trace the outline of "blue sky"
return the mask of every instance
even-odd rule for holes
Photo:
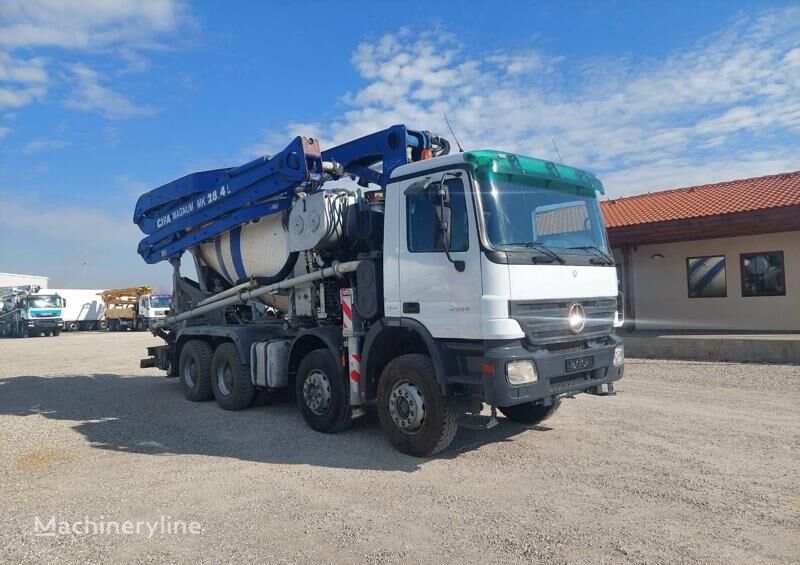
[[[2,0],[0,18],[0,271],[50,275],[52,286],[79,287],[85,260],[87,285],[99,288],[147,283],[168,287],[168,268],[145,265],[134,250],[141,235],[131,221],[135,200],[142,192],[194,170],[236,165],[258,155],[280,150],[295,135],[319,136],[326,146],[402,121],[415,128],[446,132],[440,112],[445,108],[465,148],[491,147],[554,159],[553,138],[566,162],[595,171],[604,181],[609,197],[800,169],[800,6],[793,2],[426,2],[239,2]]]

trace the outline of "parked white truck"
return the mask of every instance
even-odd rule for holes
[[[99,294],[103,290],[71,289],[49,289],[40,291],[36,294],[49,293],[56,293],[65,300],[66,306],[62,309],[63,331],[74,331],[102,330],[106,328],[106,322],[104,318],[106,306]]]
[[[188,400],[215,399],[222,408],[235,411],[251,405],[256,389],[294,391],[301,414],[313,430],[338,433],[374,404],[388,439],[399,451],[418,456],[433,454],[449,446],[459,425],[484,429],[497,425],[496,409],[518,423],[534,424],[551,416],[563,398],[580,393],[609,394],[623,374],[623,346],[614,329],[619,323],[617,279],[597,198],[603,186],[594,175],[571,167],[511,153],[486,150],[449,154],[449,142],[435,134],[396,126],[322,152],[316,140],[298,137],[282,152],[238,167],[195,173],[142,195],[133,218],[146,235],[138,251],[148,263],[169,259],[174,268],[173,309],[155,331],[167,344],[150,348],[142,367],[158,367],[178,378]],[[190,251],[199,280],[180,275],[180,256]],[[265,306],[280,310],[280,317],[265,315]],[[335,183],[348,177],[359,185]]]
[[[36,286],[0,287],[0,333],[3,337],[58,336],[63,328],[62,312],[66,302],[56,291],[49,289],[43,290]]]
[[[136,331],[143,331],[153,328],[156,323],[163,320],[169,311],[170,303],[170,295],[154,294],[149,286],[104,290],[99,294],[106,306],[105,317],[104,321],[110,331],[125,331],[129,329]]]

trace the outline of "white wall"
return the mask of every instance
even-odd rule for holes
[[[47,288],[49,277],[9,273],[0,273],[0,287],[34,285],[38,285],[42,288]]]
[[[800,331],[800,231],[770,234],[640,246],[635,250],[631,250],[632,275],[636,329],[678,329],[779,330]],[[786,288],[786,296],[743,297],[741,285],[740,253],[783,251]],[[727,298],[688,298],[686,258],[690,257],[724,255],[726,260]],[[664,254],[664,259],[652,259],[655,253]],[[614,253],[620,261],[621,253]]]

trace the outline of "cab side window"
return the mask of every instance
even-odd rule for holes
[[[438,202],[431,192],[406,196],[407,232],[407,243],[409,252],[445,252],[444,239],[439,231],[437,212]],[[467,251],[469,246],[469,232],[465,193],[463,180],[456,178],[448,178],[444,182],[449,192],[449,203],[446,207],[450,209],[450,227],[451,237],[449,251],[454,252]]]

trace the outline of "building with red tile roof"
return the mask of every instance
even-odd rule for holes
[[[611,245],[618,263],[629,324],[640,329],[702,329],[800,331],[800,171],[675,189],[604,201],[602,207]]]

